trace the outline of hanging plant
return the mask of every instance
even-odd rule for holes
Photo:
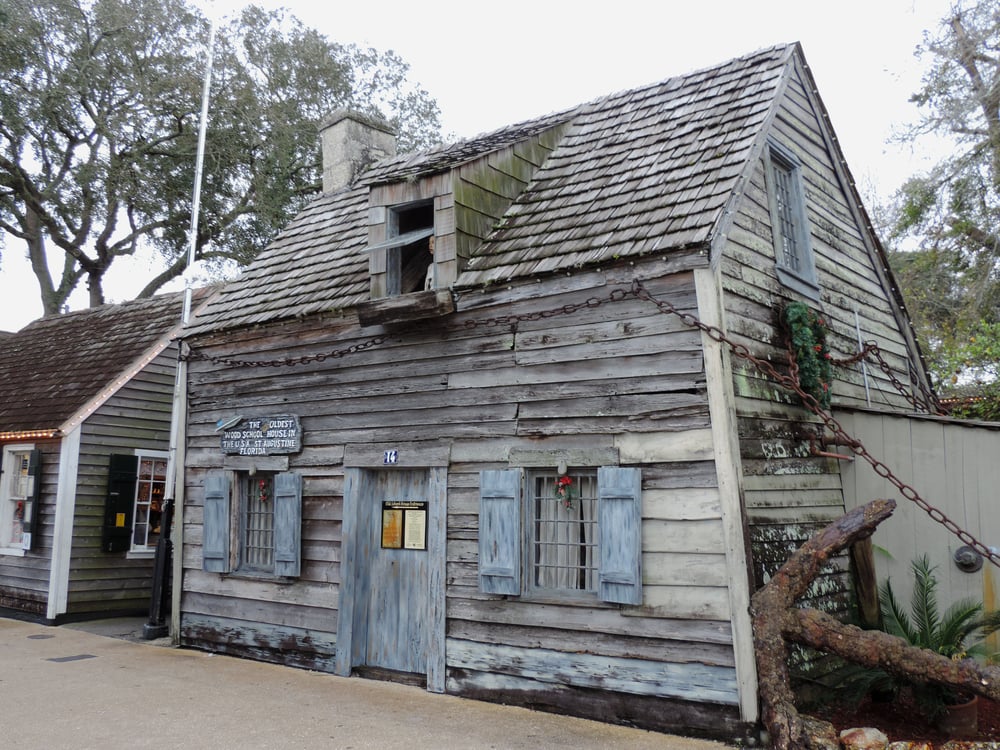
[[[267,504],[269,497],[267,480],[260,478],[258,486],[259,499],[262,504]]]
[[[800,302],[791,302],[784,308],[783,319],[789,335],[789,344],[798,368],[798,381],[801,389],[814,397],[823,408],[828,408],[830,404],[831,388],[833,374],[832,370],[831,355],[827,347],[827,329],[825,320],[805,304]]]
[[[573,493],[573,489],[572,485],[573,481],[568,475],[564,475],[557,478],[555,486],[555,498],[560,501],[563,506],[568,509],[572,508]]]

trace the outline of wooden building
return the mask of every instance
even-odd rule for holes
[[[174,294],[120,305],[109,305],[37,320],[0,341],[0,450],[3,454],[0,481],[0,610],[48,622],[149,611],[153,555],[160,530],[159,518],[166,473],[177,353],[172,337],[180,329],[182,296]]]
[[[424,153],[388,157],[362,169],[365,155],[391,152],[391,138],[377,125],[341,112],[324,124],[325,190],[241,276],[222,290],[184,334],[189,375],[184,494],[173,624],[183,645],[334,672],[414,680],[431,690],[685,733],[734,737],[758,719],[757,682],[747,607],[750,593],[804,536],[845,509],[837,459],[815,454],[816,418],[742,351],[784,370],[788,356],[778,321],[784,304],[800,300],[824,316],[832,350],[850,355],[860,337],[877,342],[898,383],[928,385],[908,322],[799,45],[780,46]],[[913,409],[881,368],[837,367],[831,393],[836,407],[863,406],[874,391],[883,410]],[[847,575],[834,565],[813,593],[814,602],[836,611],[847,606]]]

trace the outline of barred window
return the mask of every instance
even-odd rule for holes
[[[530,568],[532,588],[546,590],[564,590],[596,593],[598,587],[597,478],[596,471],[584,472],[573,472],[560,476],[553,473],[531,475],[532,496],[529,500],[531,508]]]
[[[272,572],[274,565],[274,488],[273,475],[258,473],[246,477],[243,490],[242,517],[241,569],[262,572]]]

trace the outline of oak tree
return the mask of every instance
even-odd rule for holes
[[[57,313],[81,279],[88,283],[91,305],[104,302],[103,279],[115,259],[149,247],[162,258],[163,272],[149,280],[140,296],[149,295],[184,271],[188,244],[197,141],[210,23],[188,0],[0,0],[0,225],[5,253],[23,246],[38,281],[45,314]],[[428,93],[410,81],[408,66],[393,53],[334,42],[281,11],[267,11],[251,6],[217,28],[200,213],[196,236],[197,256],[206,263],[247,263],[320,187],[319,121],[335,109],[348,108],[385,119],[397,132],[400,151],[434,144],[440,131],[438,106]]]

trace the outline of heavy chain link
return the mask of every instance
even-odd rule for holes
[[[729,347],[735,356],[748,362],[779,384],[797,394],[806,408],[818,417],[833,434],[838,442],[869,463],[877,474],[897,488],[902,496],[924,511],[931,519],[940,524],[966,544],[973,548],[994,565],[1000,568],[1000,555],[991,548],[960,527],[940,510],[929,503],[911,486],[897,478],[887,465],[870,454],[860,441],[850,436],[838,421],[822,407],[818,400],[800,387],[797,376],[797,369],[791,347],[789,351],[790,366],[788,374],[779,372],[771,362],[758,358],[744,345],[729,339],[721,329],[704,323],[688,313],[680,311],[668,302],[655,298],[638,280],[634,280],[632,290],[637,298],[649,301],[664,313],[676,316],[686,324],[702,331],[712,339]],[[886,367],[884,360],[879,355],[879,361]]]
[[[387,336],[377,336],[345,348],[329,352],[303,356],[269,360],[251,360],[222,357],[208,355],[196,350],[191,350],[187,353],[182,355],[182,359],[207,361],[213,364],[231,367],[259,368],[295,366],[324,361],[328,359],[336,359],[381,345],[386,341]]]
[[[897,488],[903,497],[912,502],[929,516],[996,566],[1000,567],[1000,555],[959,526],[942,512],[923,499],[915,489],[895,476],[887,465],[870,454],[860,441],[850,436],[833,416],[823,408],[816,398],[802,389],[798,381],[798,369],[791,346],[787,345],[789,365],[787,373],[782,373],[769,361],[755,356],[745,344],[732,340],[718,327],[706,323],[649,292],[637,278],[629,289],[619,288],[602,298],[592,297],[581,302],[529,313],[511,314],[466,320],[463,324],[444,329],[453,331],[515,326],[521,322],[537,321],[575,313],[583,309],[591,309],[632,298],[653,304],[661,313],[674,316],[687,326],[699,330],[715,342],[725,345],[734,356],[749,363],[781,386],[795,393],[807,409],[818,417],[839,443],[869,463],[877,474]],[[389,337],[380,335],[338,350],[317,354],[269,360],[251,360],[212,356],[193,350],[182,356],[186,359],[208,361],[216,365],[253,368],[294,366],[340,358],[382,345]],[[925,399],[917,397],[900,381],[882,355],[876,342],[865,343],[859,352],[849,357],[830,360],[834,364],[847,367],[872,357],[896,389],[916,408],[938,414],[942,413],[934,394],[922,389]]]

